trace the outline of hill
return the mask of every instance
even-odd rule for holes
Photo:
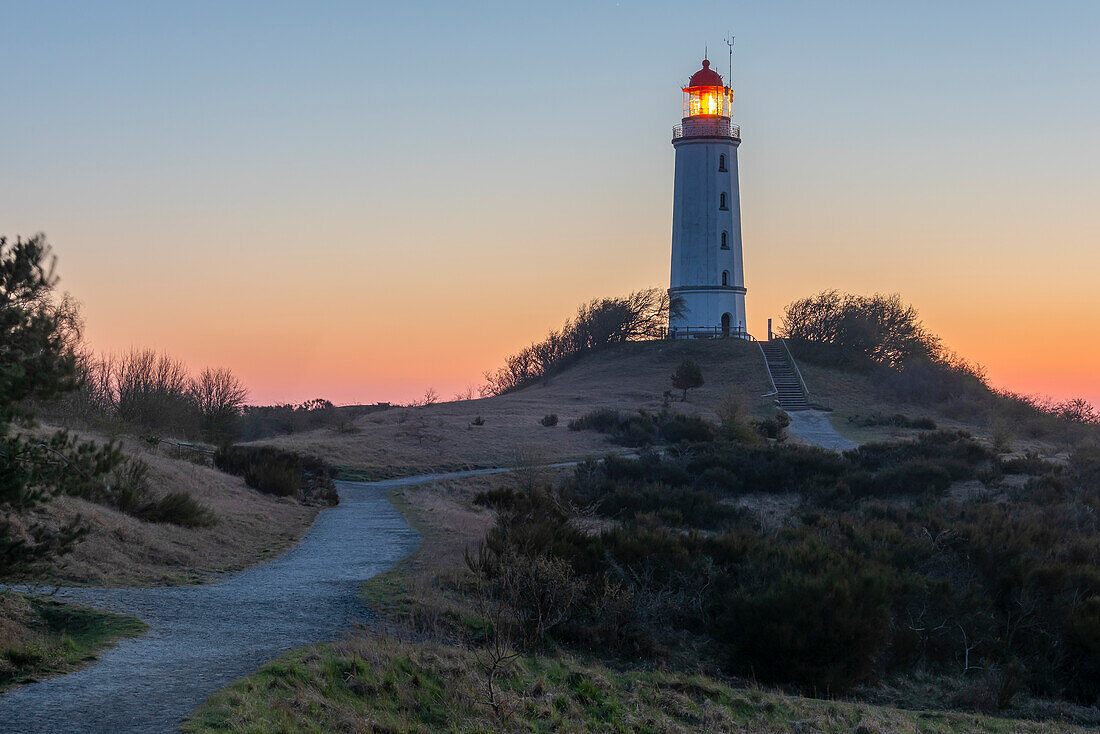
[[[566,423],[597,408],[660,411],[672,372],[685,357],[700,363],[706,384],[692,391],[686,403],[673,398],[672,410],[714,421],[719,400],[728,395],[737,400],[750,416],[768,417],[774,414],[771,398],[765,397],[772,389],[758,344],[749,342],[726,340],[689,342],[646,342],[617,344],[583,356],[570,367],[537,384],[494,397],[413,407],[397,407],[360,417],[349,432],[326,429],[268,439],[258,442],[312,455],[370,477],[393,476],[439,470],[511,465],[524,457],[547,462],[571,460],[609,451],[614,448],[600,433],[568,431]],[[543,427],[539,420],[552,413],[560,420],[556,427]],[[484,424],[472,424],[479,416]]]
[[[507,465],[530,460],[548,462],[572,460],[616,449],[604,435],[566,430],[566,423],[596,409],[661,411],[672,372],[684,358],[699,363],[706,383],[682,403],[674,395],[670,410],[717,422],[720,404],[732,398],[750,418],[769,418],[775,415],[770,382],[758,344],[736,340],[673,341],[655,341],[618,344],[587,354],[546,380],[498,396],[384,410],[359,417],[348,429],[322,429],[261,440],[257,442],[313,455],[370,479],[421,472]],[[979,380],[963,375],[926,375],[915,385],[900,379],[891,368],[863,363],[847,363],[794,346],[794,354],[808,387],[811,403],[826,410],[828,419],[840,434],[858,443],[914,437],[922,431],[908,424],[921,418],[939,428],[964,430],[1002,449],[1056,454],[1097,432],[1094,427],[1073,426],[1017,400],[1000,396]],[[540,419],[554,413],[560,421],[554,429],[541,426]]]
[[[176,456],[170,448],[150,449],[147,443],[131,436],[109,436],[86,429],[79,432],[81,438],[103,444],[116,440],[128,462],[139,462],[149,468],[139,480],[153,500],[184,491],[212,514],[213,523],[191,527],[165,522],[150,522],[106,504],[62,494],[37,510],[38,515],[48,523],[59,527],[79,515],[89,530],[69,554],[56,559],[46,573],[49,581],[68,584],[121,585],[149,585],[205,582],[224,572],[239,570],[271,558],[293,545],[308,529],[319,510],[288,498],[275,497],[249,488],[241,478],[219,471],[199,460]],[[43,424],[39,430],[44,436],[56,428]]]

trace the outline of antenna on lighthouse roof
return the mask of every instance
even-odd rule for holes
[[[729,48],[729,74],[726,84],[727,88],[732,88],[732,52],[736,36],[730,35],[725,40],[725,42]]]

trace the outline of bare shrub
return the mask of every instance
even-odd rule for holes
[[[198,376],[190,381],[189,390],[201,416],[203,434],[206,439],[215,443],[228,440],[235,434],[236,424],[248,395],[248,389],[226,368],[204,368]]]
[[[487,626],[484,644],[475,648],[475,655],[487,679],[488,703],[495,708],[500,704],[495,682],[502,670],[525,649],[544,643],[550,630],[566,621],[582,593],[583,585],[569,562],[545,553],[523,555],[510,548],[502,554],[494,553],[483,541],[474,553],[466,552],[465,561],[474,578],[475,603]]]
[[[865,356],[876,362],[898,367],[917,357],[937,359],[943,354],[939,339],[925,329],[913,307],[902,302],[898,294],[862,296],[830,290],[812,297],[796,300],[786,307],[783,319],[782,335],[793,340],[835,345]]]
[[[508,357],[502,367],[485,374],[487,383],[482,390],[483,395],[498,395],[549,377],[585,353],[618,343],[659,338],[666,334],[669,314],[669,297],[667,291],[653,288],[638,291],[624,297],[596,299],[579,307],[575,316],[566,322],[560,330],[551,330],[544,340],[533,344]]]
[[[149,349],[132,350],[119,358],[112,368],[114,388],[114,404],[119,417],[130,424],[156,431],[168,432],[185,436],[196,435],[202,417],[191,393],[191,379],[185,364],[165,354]]]

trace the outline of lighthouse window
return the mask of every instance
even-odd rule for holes
[[[719,166],[718,168],[719,172],[727,172],[726,162],[726,158],[724,154],[719,156]]]
[[[722,271],[722,286],[729,286],[729,271]]]
[[[728,240],[728,233],[724,231],[721,234],[721,249],[727,250],[729,249]]]
[[[727,196],[724,192],[720,194],[720,207],[719,205],[720,210],[728,210],[727,201]]]

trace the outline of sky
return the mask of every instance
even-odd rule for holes
[[[298,401],[323,395],[338,403],[410,400],[431,387],[448,398],[562,321],[584,300],[669,284],[673,158],[670,135],[681,114],[681,86],[708,50],[717,71],[727,74],[726,34],[736,35],[733,63],[734,117],[743,130],[739,157],[749,331],[762,337],[789,301],[827,289],[901,294],[951,349],[985,366],[993,385],[1029,394],[1100,399],[1100,7],[1094,2],[484,2],[0,2],[0,234],[46,233],[59,257],[60,285],[83,304],[87,340],[99,352],[157,347],[194,366],[228,366],[249,385],[253,402]]]

